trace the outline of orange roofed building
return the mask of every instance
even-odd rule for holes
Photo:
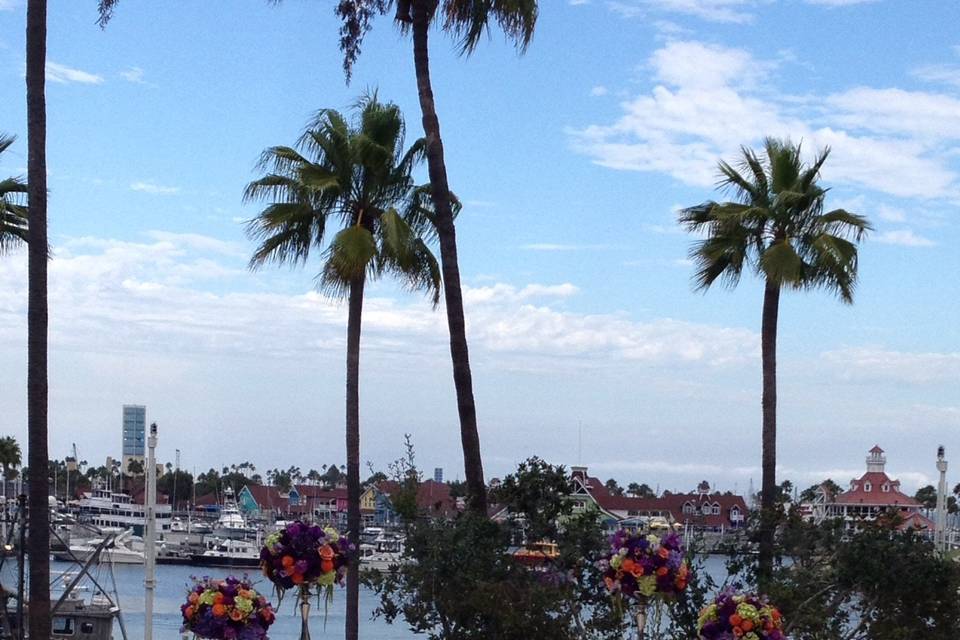
[[[918,530],[933,530],[935,523],[921,513],[923,506],[917,500],[901,491],[899,480],[891,479],[885,471],[886,458],[883,449],[875,445],[868,453],[866,460],[866,473],[850,482],[849,489],[834,496],[829,494],[822,486],[818,499],[823,506],[820,512],[825,519],[838,518],[843,519],[849,528],[856,529],[859,523],[875,521],[881,514],[898,514],[902,520],[900,529],[912,528]]]

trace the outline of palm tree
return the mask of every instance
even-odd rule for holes
[[[256,269],[269,262],[296,264],[305,263],[312,250],[325,247],[318,283],[327,294],[348,299],[346,400],[346,426],[348,529],[351,539],[359,540],[360,528],[359,360],[363,295],[366,282],[388,272],[397,276],[411,289],[431,292],[434,305],[439,302],[440,269],[423,238],[433,230],[434,212],[426,205],[425,190],[416,187],[410,173],[424,153],[422,139],[404,150],[404,122],[398,107],[378,102],[375,94],[358,101],[356,121],[351,124],[337,110],[321,110],[301,137],[297,147],[274,147],[263,152],[260,167],[270,173],[248,185],[244,198],[271,203],[248,224],[249,235],[260,242],[249,264]],[[348,573],[346,638],[358,637],[358,569],[354,564]],[[327,227],[332,220],[344,226],[328,243]],[[300,469],[290,469],[299,477]]]
[[[28,366],[27,378],[28,412],[28,467],[39,471],[48,467],[47,400],[48,396],[47,357],[48,322],[47,299],[47,198],[45,81],[47,0],[27,0],[26,54],[27,115],[28,119],[28,206],[30,214],[28,233]],[[46,638],[51,635],[48,486],[37,477],[29,483],[29,538],[27,546],[29,562],[29,597],[31,605],[29,620],[29,637]]]
[[[28,228],[27,223],[27,208],[24,203],[24,196],[27,192],[27,185],[21,178],[15,177],[0,180],[0,256],[14,247],[27,241]],[[0,154],[7,150],[15,141],[16,137],[0,134]]]
[[[486,495],[466,333],[453,211],[450,205],[449,189],[442,141],[430,74],[428,36],[433,21],[438,19],[442,29],[455,37],[461,54],[471,54],[494,20],[521,51],[525,50],[533,35],[538,13],[538,0],[397,0],[395,18],[403,30],[412,32],[414,61],[418,92],[426,141],[426,152],[433,201],[436,212],[437,228],[443,272],[444,297],[446,308],[469,503],[472,509],[481,514],[486,515]],[[336,10],[342,21],[340,45],[344,53],[344,67],[349,81],[353,64],[358,57],[363,39],[374,17],[385,13],[395,4],[390,0],[351,0],[340,2]]]
[[[776,347],[780,293],[782,289],[806,290],[820,288],[836,293],[843,302],[851,304],[858,273],[858,243],[871,228],[866,218],[840,209],[823,213],[826,189],[818,185],[821,168],[829,155],[829,148],[823,149],[809,166],[802,162],[800,146],[785,140],[767,138],[762,156],[743,146],[739,167],[734,167],[723,161],[719,162],[720,187],[733,192],[737,201],[718,203],[712,201],[680,211],[680,221],[689,231],[706,234],[705,239],[694,244],[690,254],[698,267],[693,279],[697,288],[706,290],[719,279],[731,287],[737,284],[745,267],[753,269],[764,282],[761,336],[762,368],[762,468],[761,517],[759,544],[759,578],[765,582],[772,573],[776,497]]]

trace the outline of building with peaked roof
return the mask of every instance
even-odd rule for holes
[[[744,526],[748,509],[744,500],[741,496],[711,492],[709,483],[702,481],[695,492],[680,494],[665,493],[659,497],[645,498],[612,494],[598,478],[589,476],[586,467],[576,466],[571,468],[571,491],[569,497],[574,503],[573,512],[577,513],[589,509],[598,509],[605,526],[611,527],[658,518],[670,524],[677,524],[694,530],[708,532],[721,532],[732,529],[738,529]]]
[[[902,521],[900,528],[912,528],[920,530],[932,530],[935,524],[921,513],[922,504],[912,497],[901,492],[899,480],[890,478],[885,470],[886,460],[883,449],[876,445],[868,451],[866,462],[866,473],[850,481],[849,489],[836,495],[830,495],[826,487],[821,487],[817,499],[813,502],[822,506],[813,510],[815,520],[838,518],[843,519],[852,530],[862,523],[874,521],[883,514],[898,514]]]

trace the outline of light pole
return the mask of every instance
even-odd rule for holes
[[[156,527],[155,516],[156,494],[156,471],[155,450],[157,443],[157,426],[155,422],[150,425],[150,433],[147,441],[148,447],[146,478],[146,493],[145,516],[146,520],[145,543],[145,613],[144,640],[152,640],[152,623],[155,584],[155,531]]]
[[[945,458],[945,451],[944,446],[940,445],[938,449],[937,456],[937,468],[940,474],[937,496],[937,524],[935,543],[937,549],[941,554],[945,554],[947,545],[946,526],[946,473],[948,464]]]

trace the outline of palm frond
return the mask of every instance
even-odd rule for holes
[[[532,40],[538,15],[538,0],[441,0],[444,19],[443,29],[458,37],[461,54],[468,55],[474,51],[482,36],[488,31],[491,18],[498,24],[508,39],[514,43],[522,53]]]
[[[351,282],[360,277],[364,276],[369,269],[374,266],[374,259],[377,254],[377,245],[373,235],[368,229],[359,225],[352,225],[338,232],[331,242],[324,256],[325,262],[318,283],[320,289],[333,296],[341,297],[347,291]]]

